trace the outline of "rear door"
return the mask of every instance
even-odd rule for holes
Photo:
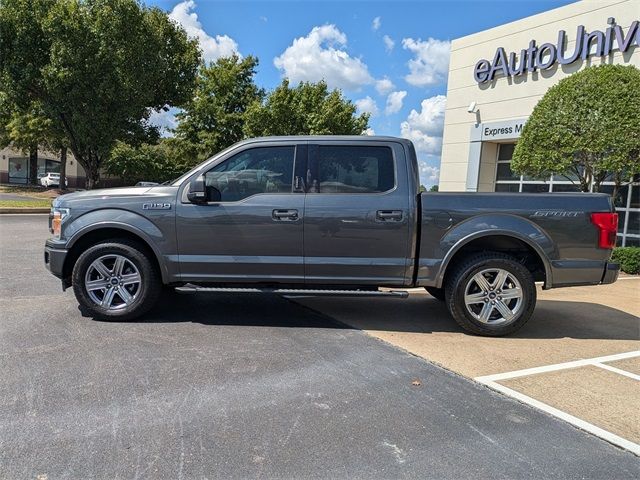
[[[411,250],[410,239],[410,221],[408,179],[404,149],[400,143],[375,141],[365,142],[331,141],[319,141],[309,145],[309,165],[306,176],[307,190],[304,212],[305,279],[307,283],[343,285],[387,285],[400,286],[409,284]]]
[[[238,283],[245,282],[278,283],[300,283],[304,281],[303,249],[303,228],[304,190],[295,187],[296,169],[304,171],[307,156],[306,145],[293,142],[267,142],[248,145],[239,151],[234,151],[204,173],[208,195],[214,199],[213,187],[221,193],[220,201],[211,201],[204,205],[189,203],[184,192],[177,207],[176,225],[180,262],[181,278],[186,281]]]

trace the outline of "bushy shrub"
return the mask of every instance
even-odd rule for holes
[[[612,259],[613,261],[620,264],[622,271],[628,274],[640,274],[640,247],[618,247],[613,250]]]

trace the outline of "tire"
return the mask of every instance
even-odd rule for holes
[[[431,296],[440,301],[445,301],[445,289],[443,288],[429,287],[425,287],[425,289]]]
[[[160,275],[153,261],[138,243],[125,239],[117,239],[91,246],[79,257],[73,268],[72,280],[75,296],[83,311],[96,319],[105,320],[130,320],[139,317],[151,309],[159,298],[163,287]]]
[[[446,304],[455,321],[464,329],[475,334],[485,336],[503,336],[516,332],[529,320],[535,307],[536,299],[536,290],[534,280],[530,272],[511,256],[496,252],[486,252],[469,256],[454,266],[445,282]]]

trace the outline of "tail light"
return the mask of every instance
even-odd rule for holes
[[[597,227],[599,232],[598,243],[599,248],[610,249],[615,248],[618,225],[618,214],[608,212],[606,213],[591,213],[591,222]]]

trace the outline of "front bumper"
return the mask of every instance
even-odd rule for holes
[[[68,251],[65,247],[64,243],[58,243],[51,239],[50,239],[45,242],[44,257],[45,267],[55,276],[61,279],[63,278],[63,272],[64,262]]]
[[[603,277],[602,276],[601,284],[610,284],[615,282],[618,278],[620,267],[618,263],[607,262],[605,266]]]

